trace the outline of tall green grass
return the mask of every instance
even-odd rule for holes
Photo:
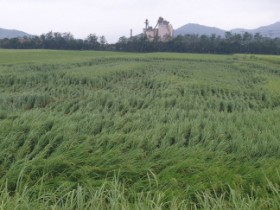
[[[74,188],[70,188],[62,185],[55,189],[50,193],[46,193],[43,186],[44,180],[44,175],[37,183],[40,188],[40,192],[34,193],[33,188],[28,186],[28,183],[24,182],[22,175],[24,172],[23,169],[17,181],[16,190],[12,193],[9,191],[7,182],[1,187],[0,196],[1,202],[0,209],[52,209],[59,210],[63,209],[67,210],[72,209],[135,209],[179,209],[183,210],[188,209],[242,209],[246,210],[253,209],[278,209],[280,196],[279,186],[275,186],[268,179],[264,188],[269,194],[265,197],[257,197],[258,191],[252,186],[249,194],[245,194],[240,190],[236,190],[228,186],[224,186],[223,191],[218,191],[214,189],[210,189],[206,191],[193,194],[189,194],[188,189],[186,189],[187,196],[183,199],[168,195],[167,191],[158,190],[158,182],[157,178],[153,172],[148,172],[147,176],[149,184],[149,188],[145,191],[132,193],[127,191],[127,186],[121,182],[118,173],[115,173],[112,180],[104,180],[101,186],[96,187],[78,186]]]
[[[279,127],[280,111],[279,104],[280,75],[278,57],[239,55],[220,56],[216,55],[172,54],[165,53],[137,54],[100,52],[28,51],[0,50],[0,180],[1,186],[0,202],[1,209],[165,209],[276,209],[279,205],[280,134]]]

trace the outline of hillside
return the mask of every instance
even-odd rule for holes
[[[20,37],[29,36],[31,35],[22,31],[17,30],[13,30],[0,28],[0,39],[7,38],[15,38]]]
[[[174,31],[174,36],[181,35],[190,34],[205,35],[210,36],[213,34],[221,36],[224,36],[224,33],[227,31],[218,28],[205,26],[197,24],[195,24],[189,23],[191,24],[187,24],[179,28]]]
[[[196,24],[187,24],[175,30],[174,33],[175,36],[180,35],[190,34],[207,35],[209,36],[213,34],[220,36],[224,36],[225,30],[214,27],[210,27],[202,25]],[[253,34],[260,33],[262,36],[272,38],[280,37],[280,22],[278,22],[267,26],[263,26],[255,29],[233,29],[229,31],[237,34],[241,34],[245,32],[248,32]]]
[[[253,34],[259,33],[263,36],[266,37],[275,38],[280,37],[280,22],[279,22],[266,26],[260,27],[256,29],[234,29],[230,31],[233,33],[242,33],[247,32]]]

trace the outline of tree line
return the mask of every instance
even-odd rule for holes
[[[4,39],[0,40],[0,48],[17,49],[50,49],[73,50],[106,50],[115,51],[138,52],[178,52],[201,53],[227,54],[238,53],[267,54],[273,54],[280,55],[280,38],[269,38],[261,36],[259,33],[255,34],[251,34],[246,32],[243,34],[233,34],[227,31],[223,37],[214,35],[209,36],[203,35],[192,35],[188,34],[184,36],[180,35],[167,42],[161,42],[156,39],[151,42],[145,36],[141,35],[128,38],[123,36],[119,38],[118,42],[114,44],[108,44],[106,40],[105,36],[98,36],[94,34],[88,35],[86,39],[75,39],[71,33],[66,33],[52,32],[52,31],[42,35],[22,38]]]
[[[69,50],[110,50],[106,48],[110,47],[109,46],[105,37],[106,36],[98,36],[95,34],[89,34],[86,39],[77,39],[70,33],[64,33],[54,32],[50,31],[49,33],[43,34],[39,36],[32,36],[28,37],[18,38],[7,39],[7,38],[0,40],[0,48],[13,49],[48,49]]]
[[[280,38],[269,38],[261,36],[259,33],[253,35],[247,32],[243,34],[233,34],[230,32],[226,32],[224,37],[213,35],[210,36],[202,35],[201,36],[197,35],[188,34],[184,36],[180,35],[167,42],[160,42],[157,40],[151,41],[153,42],[148,42],[146,38],[142,36],[136,37],[131,38],[121,37],[116,45],[116,50],[120,51],[139,52],[178,52],[201,53],[226,54],[239,53],[266,54],[273,54],[280,55]]]

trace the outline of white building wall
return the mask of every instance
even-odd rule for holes
[[[167,41],[172,38],[173,34],[173,28],[171,24],[160,24],[158,27],[158,35],[161,41]]]
[[[149,41],[153,41],[155,37],[155,30],[147,30],[146,33],[146,35]]]
[[[171,24],[168,23],[170,22],[165,21],[164,22],[162,18],[162,21],[158,23],[158,27],[153,29],[153,28],[150,27],[143,30],[144,34],[145,34],[149,41],[153,41],[156,38],[160,39],[158,40],[163,42],[168,41],[173,38],[173,28]]]

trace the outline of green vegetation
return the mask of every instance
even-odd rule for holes
[[[7,49],[42,49],[65,50],[92,50],[130,52],[174,52],[197,53],[229,54],[238,53],[280,55],[280,37],[276,38],[263,37],[259,33],[253,34],[246,32],[242,34],[233,34],[227,31],[224,36],[210,35],[212,36],[201,35],[201,36],[194,34],[179,35],[166,42],[162,42],[157,39],[150,41],[143,34],[133,37],[127,38],[123,36],[119,38],[118,42],[114,44],[108,44],[104,36],[99,37],[94,34],[90,34],[86,39],[75,39],[71,33],[66,33],[52,32],[52,31],[42,35],[22,38],[0,39],[0,48]]]
[[[0,50],[0,209],[278,209],[280,205],[280,63],[280,57],[276,56],[173,54],[162,53],[140,54],[96,52]]]

